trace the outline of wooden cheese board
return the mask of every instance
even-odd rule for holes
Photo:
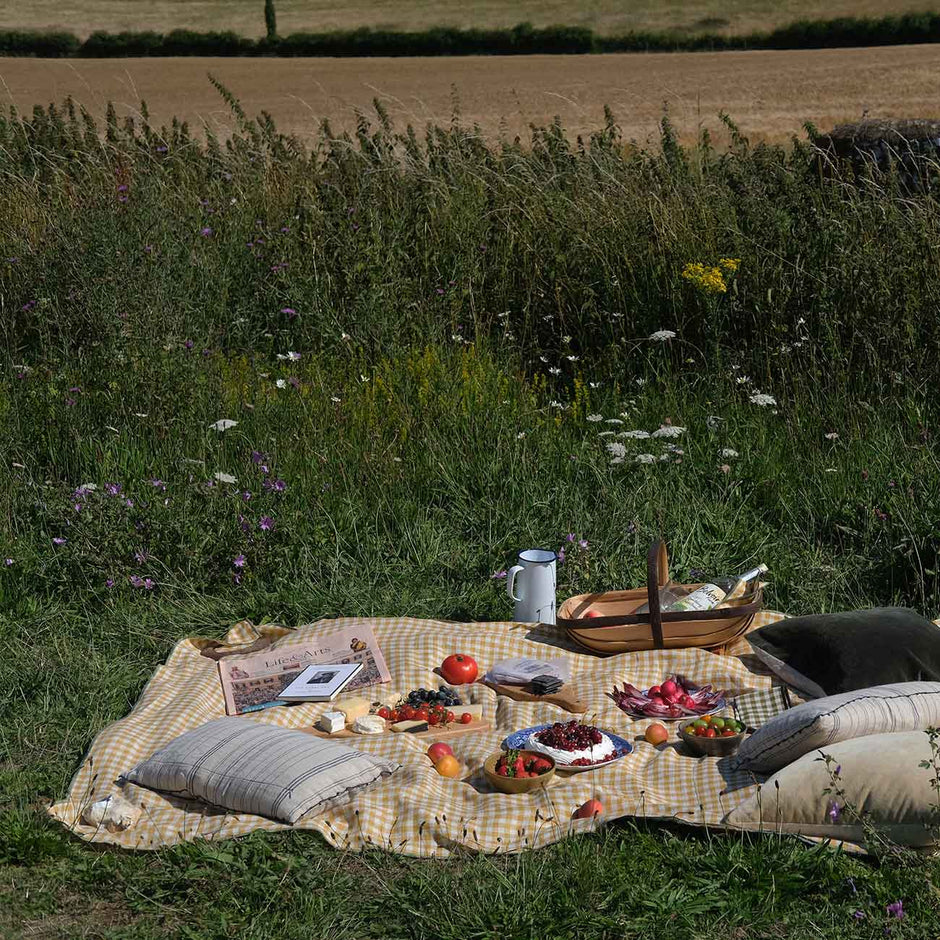
[[[430,726],[427,731],[413,732],[394,732],[390,730],[391,722],[386,722],[386,730],[385,735],[392,735],[404,738],[415,738],[426,741],[448,740],[455,737],[482,731],[492,730],[492,725],[490,721],[473,719],[470,723],[464,724],[454,722],[446,726]],[[357,733],[347,728],[332,734],[316,727],[298,729],[322,738],[339,740],[358,739],[364,740],[383,736],[379,734],[374,735]]]
[[[498,694],[520,701],[545,703],[555,705],[571,713],[580,714],[588,711],[588,705],[576,697],[569,687],[563,686],[558,692],[544,695],[537,695],[529,691],[523,686],[494,683],[485,680],[483,684],[490,688]]]

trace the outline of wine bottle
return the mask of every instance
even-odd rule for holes
[[[727,597],[733,596],[741,586],[745,587],[769,569],[766,565],[762,564],[737,577],[725,577],[715,578],[690,593],[681,592],[681,586],[669,581],[660,591],[660,608],[662,612],[685,611],[699,611],[713,609],[723,602]],[[650,610],[647,603],[636,609],[635,613],[646,613]]]

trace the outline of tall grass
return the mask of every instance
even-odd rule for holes
[[[30,860],[53,884],[99,903],[119,883],[122,915],[171,935],[181,916],[210,936],[249,922],[264,906],[241,881],[242,849],[225,850],[239,896],[192,895],[158,927],[131,887],[142,877],[166,896],[209,869],[196,848],[163,853],[158,864],[104,860],[91,866],[29,807],[60,792],[94,732],[126,711],[175,640],[192,632],[218,632],[240,616],[294,623],[339,614],[399,614],[469,620],[509,616],[499,572],[523,545],[569,546],[559,594],[640,583],[649,539],[665,534],[678,577],[694,566],[725,573],[762,559],[772,567],[771,605],[796,612],[902,602],[937,615],[940,486],[935,447],[937,202],[931,193],[905,198],[891,180],[819,176],[808,144],[752,148],[729,121],[729,144],[680,149],[664,121],[662,147],[650,152],[622,143],[613,118],[588,139],[571,141],[557,124],[490,147],[459,119],[421,134],[362,117],[357,135],[322,134],[312,149],[279,134],[268,118],[249,122],[225,90],[239,128],[229,141],[196,138],[185,126],[96,125],[70,104],[0,123],[0,519],[0,699],[6,760],[0,764],[0,864]],[[669,888],[675,858],[699,856],[706,871],[776,866],[781,908],[761,913],[761,930],[785,922],[839,936],[852,929],[844,880],[856,864],[697,838],[666,854],[658,837],[618,837],[469,873],[479,888],[441,917],[440,935],[493,936],[497,922],[531,936],[533,910],[503,897],[506,884],[552,876],[574,860],[584,869],[583,896],[555,899],[568,913],[594,898],[585,936],[652,935],[662,911],[674,918],[676,936],[701,936],[718,914],[739,926],[755,900],[746,882],[712,905],[708,877],[694,891]],[[412,935],[460,885],[460,861],[448,870],[406,867],[398,875],[415,895],[405,907],[367,889],[370,859],[336,867],[342,892],[363,891],[386,936]],[[871,917],[901,893],[922,925],[935,906],[920,874],[871,877]],[[610,895],[604,864],[650,872],[652,908],[635,891]],[[264,841],[244,853],[290,887],[316,883],[285,874]],[[323,850],[271,839],[305,873]],[[39,917],[50,891],[29,880],[34,900],[16,896],[14,909]],[[721,271],[722,293],[683,273],[694,262]],[[810,914],[801,905],[817,863],[827,872]]]

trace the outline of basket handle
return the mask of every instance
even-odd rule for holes
[[[664,643],[659,589],[667,583],[669,574],[668,563],[668,557],[664,540],[658,539],[651,544],[648,554],[647,565],[647,581],[649,617],[654,649],[664,649]]]

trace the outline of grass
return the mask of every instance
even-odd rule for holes
[[[0,931],[4,936],[499,937],[781,937],[934,936],[940,920],[932,861],[869,862],[783,840],[734,837],[626,822],[527,856],[422,862],[378,854],[338,855],[311,834],[258,835],[236,842],[131,855],[80,845],[44,817],[96,732],[126,713],[178,638],[220,634],[238,618],[298,623],[341,614],[399,614],[475,621],[509,615],[501,583],[490,578],[522,544],[559,544],[570,531],[590,541],[587,557],[561,566],[559,595],[639,583],[650,538],[665,533],[679,578],[693,565],[724,573],[764,559],[773,571],[770,605],[796,613],[900,602],[937,616],[940,486],[935,447],[937,347],[935,254],[939,207],[933,194],[905,195],[890,180],[820,179],[805,146],[750,148],[730,122],[731,149],[680,148],[667,125],[656,150],[623,148],[613,120],[579,145],[558,126],[536,130],[529,144],[487,147],[458,119],[421,140],[378,116],[351,138],[324,132],[314,151],[244,117],[224,89],[242,129],[227,145],[196,142],[183,127],[97,127],[67,106],[0,124],[0,324],[0,560]],[[741,258],[714,294],[682,275],[686,264]],[[687,430],[676,442],[615,437],[670,422]],[[886,906],[902,897],[906,919],[891,919]]]
[[[419,30],[432,26],[488,27],[511,27],[526,20],[539,27],[557,24],[584,26],[609,34],[632,30],[683,33],[719,32],[726,34],[742,34],[765,31],[801,19],[821,19],[840,16],[874,16],[940,10],[936,0],[893,0],[885,5],[866,0],[835,0],[828,4],[813,0],[787,0],[778,4],[763,0],[733,0],[721,3],[711,0],[659,3],[649,0],[633,0],[628,5],[605,0],[576,7],[554,0],[523,0],[513,3],[479,0],[470,4],[448,1],[434,4],[418,0],[406,4],[366,0],[340,5],[315,0],[276,0],[277,21],[279,33],[372,27]],[[96,30],[168,30],[182,28],[201,30],[229,30],[249,37],[265,35],[264,4],[258,0],[205,0],[197,3],[178,0],[158,0],[146,4],[138,0],[84,0],[66,12],[51,0],[35,0],[27,4],[9,4],[3,11],[4,27],[30,29],[58,28],[70,30],[83,37]]]

